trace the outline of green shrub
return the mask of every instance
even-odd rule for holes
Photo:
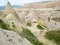
[[[23,36],[28,40],[34,45],[45,45],[43,43],[38,41],[38,40],[30,30],[26,29],[23,28]]]
[[[31,23],[27,23],[28,27],[29,26],[33,25]]]
[[[0,28],[8,30],[10,30],[8,27],[10,26],[8,25],[1,19],[0,20]]]
[[[48,17],[48,21],[50,22],[50,17]]]
[[[50,40],[52,40],[59,45],[60,45],[60,30],[56,30],[58,31],[50,31],[46,33],[45,37]]]
[[[44,29],[41,25],[37,25],[38,30],[39,29],[44,30]]]

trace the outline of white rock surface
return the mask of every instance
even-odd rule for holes
[[[29,41],[24,38],[23,38],[20,36],[15,32],[6,30],[0,29],[0,45],[31,45]]]

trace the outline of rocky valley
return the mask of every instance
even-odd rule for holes
[[[60,1],[59,0],[57,1],[53,1],[39,2],[32,3],[26,4],[18,8],[13,8],[10,3],[11,2],[8,2],[6,8],[4,10],[0,10],[0,45],[60,45]]]

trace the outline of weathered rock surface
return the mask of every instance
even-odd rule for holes
[[[15,32],[2,29],[0,29],[0,45],[31,45],[30,42],[29,42],[24,38],[23,38],[18,34]]]

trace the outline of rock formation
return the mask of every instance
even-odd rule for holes
[[[25,39],[23,38],[18,34],[16,32],[10,31],[4,29],[0,29],[0,45],[31,45],[30,42],[29,42]]]
[[[20,21],[20,17],[19,19],[18,15],[11,5],[10,2],[8,2],[6,7],[2,14],[3,17],[10,20]]]
[[[14,9],[12,7],[10,3],[11,2],[8,2],[6,7],[5,10],[4,10],[2,15],[5,17],[6,16],[10,13],[17,15],[16,14],[16,13]]]

